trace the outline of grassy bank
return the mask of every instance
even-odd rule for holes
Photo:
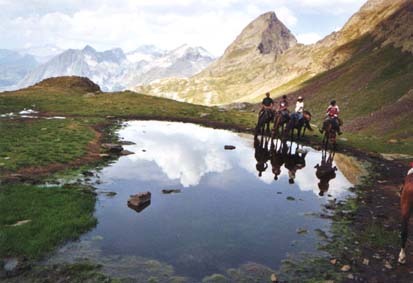
[[[90,128],[91,121],[86,122],[79,119],[56,120],[36,119],[27,119],[22,121],[16,120],[0,120],[0,132],[5,134],[0,135],[0,171],[14,171],[25,167],[36,166],[46,166],[53,163],[66,163],[80,157],[84,156],[88,150],[88,145],[92,142],[95,137],[95,132]]]
[[[48,187],[40,187],[25,185],[0,185],[0,257],[11,256],[22,256],[34,259],[53,249],[59,244],[63,243],[66,239],[74,239],[95,225],[96,225],[96,220],[93,216],[95,197],[93,193],[88,189],[77,186],[73,186],[68,188]],[[17,225],[21,221],[25,221],[25,224]]]

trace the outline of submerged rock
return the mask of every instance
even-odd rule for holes
[[[163,189],[162,192],[164,194],[179,193],[182,191],[179,189]]]
[[[236,149],[236,147],[232,145],[225,145],[224,148],[226,150],[232,150]]]

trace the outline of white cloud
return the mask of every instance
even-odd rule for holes
[[[298,20],[292,11],[288,8],[284,6],[283,6],[276,9],[275,10],[277,17],[285,24],[290,28],[295,26],[296,25]]]
[[[305,33],[303,34],[299,34],[297,35],[297,39],[299,43],[307,44],[311,44],[315,43],[321,39],[322,39],[322,36],[320,34],[316,33]]]
[[[330,27],[330,32],[337,26],[342,26],[343,22],[337,22],[334,16],[338,13],[344,13],[349,16],[356,11],[365,0],[340,0],[336,1],[324,0],[258,0],[253,2],[242,0],[199,0],[156,0],[152,1],[136,0],[121,0],[117,1],[103,0],[66,0],[50,1],[42,0],[32,1],[24,0],[20,1],[0,0],[0,31],[2,35],[0,41],[0,48],[20,48],[24,46],[37,46],[47,44],[55,44],[62,48],[81,48],[86,44],[90,44],[98,49],[105,49],[119,47],[126,49],[133,49],[142,44],[154,44],[164,48],[173,48],[184,43],[203,46],[216,55],[220,55],[224,50],[246,25],[261,14],[270,11],[275,11],[278,17],[296,34],[304,34],[311,32],[325,36],[327,31],[311,30],[301,24],[309,21],[317,23],[321,17],[328,20]]]

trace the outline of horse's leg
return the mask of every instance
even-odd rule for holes
[[[406,191],[405,190],[402,194],[401,199],[401,212],[402,220],[401,235],[400,233],[401,239],[401,250],[399,254],[398,262],[401,264],[405,264],[406,262],[406,256],[405,249],[406,243],[408,236],[408,227],[410,215],[410,209],[411,209],[409,201],[407,197]]]

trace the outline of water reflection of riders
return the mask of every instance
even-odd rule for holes
[[[268,143],[261,142],[255,144],[255,158],[257,162],[256,167],[257,171],[259,172],[258,176],[261,177],[263,172],[268,168],[268,166],[267,162],[270,158],[270,152],[268,149]]]
[[[288,147],[286,142],[283,142],[279,148],[278,147],[278,150],[276,146],[272,146],[271,149],[271,159],[272,171],[274,175],[274,180],[278,180],[278,177],[281,173],[281,168],[284,163],[286,158],[284,157],[286,156],[288,151]]]
[[[328,158],[326,158],[328,154],[324,151],[323,150],[322,155],[321,165],[319,164],[315,165],[316,171],[316,175],[319,180],[318,186],[320,191],[318,196],[324,196],[324,194],[328,191],[329,187],[329,182],[336,177],[336,175],[335,171],[338,171],[337,170],[336,166],[333,166],[333,163],[335,152],[330,152]]]
[[[306,165],[305,158],[307,154],[307,151],[301,150],[297,145],[297,147],[294,154],[288,153],[290,154],[285,155],[285,168],[287,168],[289,172],[289,182],[290,184],[294,184],[297,171],[298,170],[303,169]]]

